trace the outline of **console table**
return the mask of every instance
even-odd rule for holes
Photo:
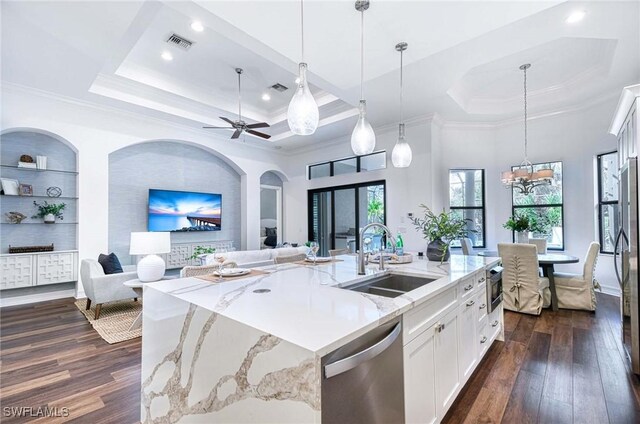
[[[193,253],[194,249],[198,246],[209,248],[224,249],[230,250],[234,248],[234,242],[231,240],[218,240],[214,241],[191,242],[185,243],[171,243],[171,253],[158,255],[166,262],[166,269],[173,269],[182,268],[189,265],[200,265],[199,260],[194,260],[190,259]],[[135,259],[136,264],[143,258],[139,254]]]
[[[0,281],[0,290],[53,284],[78,281],[78,250],[67,250],[65,251],[58,251],[18,254],[0,254],[0,269],[2,273]]]

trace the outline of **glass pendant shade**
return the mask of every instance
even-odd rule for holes
[[[296,91],[290,102],[287,114],[287,118],[290,130],[297,135],[310,135],[314,133],[318,127],[319,117],[319,110],[316,102],[308,86],[306,75],[307,63],[299,63],[299,80]]]
[[[412,159],[412,151],[410,145],[406,142],[405,137],[405,128],[404,124],[399,124],[399,134],[398,139],[392,151],[392,162],[394,167],[398,168],[402,168],[409,167],[411,163]]]
[[[359,107],[359,117],[356,125],[352,133],[351,140],[351,145],[353,153],[358,156],[372,153],[375,148],[376,137],[372,127],[366,118],[366,101],[361,99]]]

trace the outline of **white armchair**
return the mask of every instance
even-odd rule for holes
[[[87,298],[86,310],[90,310],[92,301],[95,305],[95,319],[99,319],[101,307],[103,303],[128,299],[132,299],[137,300],[137,293],[132,289],[123,285],[123,282],[137,278],[136,266],[123,266],[123,273],[112,274],[106,275],[98,260],[86,259],[81,260],[81,267],[80,271],[82,284]]]

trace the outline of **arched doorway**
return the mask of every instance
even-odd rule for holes
[[[267,171],[261,175],[260,180],[260,249],[274,248],[283,243],[283,228],[282,195],[283,181],[279,175],[272,171]]]

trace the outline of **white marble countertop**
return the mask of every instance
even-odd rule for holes
[[[388,265],[386,271],[380,272],[375,263],[367,267],[367,275],[359,276],[356,271],[356,256],[338,256],[343,261],[314,266],[291,264],[276,265],[260,268],[270,274],[219,283],[212,283],[196,278],[187,278],[162,281],[145,285],[145,290],[158,290],[280,338],[321,356],[425,301],[450,287],[464,277],[486,266],[498,262],[499,258],[453,255],[449,263],[442,264],[415,257],[413,263],[398,265]],[[438,279],[397,298],[387,298],[338,288],[388,273],[414,275]],[[258,289],[270,289],[268,293],[254,293]]]

